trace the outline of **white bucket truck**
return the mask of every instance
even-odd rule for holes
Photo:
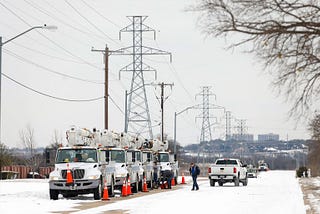
[[[101,142],[103,147],[101,150],[104,154],[107,162],[115,164],[115,189],[122,190],[122,185],[130,179],[130,184],[132,188],[132,192],[136,193],[141,187],[143,179],[143,170],[141,160],[141,151],[136,148],[140,147],[133,137],[125,133],[120,134],[107,130],[103,130],[102,134],[102,138]]]
[[[177,162],[175,155],[170,153],[168,150],[168,142],[166,141],[162,142],[162,141],[156,139],[151,142],[151,149],[155,152],[154,155],[154,159],[157,164],[158,168],[158,172],[157,173],[159,180],[159,181],[163,181],[167,179],[166,175],[171,174],[171,179],[172,177],[177,185],[178,176],[179,172],[178,160]],[[167,181],[170,182],[172,181]]]
[[[113,186],[114,184],[112,180],[115,171],[114,166],[107,164],[104,154],[100,152],[100,149],[97,144],[100,140],[100,132],[96,131],[92,132],[86,129],[79,129],[75,127],[71,127],[71,129],[66,132],[67,135],[68,145],[63,147],[58,148],[55,161],[55,169],[50,174],[49,179],[49,191],[50,199],[57,200],[60,193],[65,197],[73,197],[82,194],[86,194],[93,193],[94,199],[97,200],[101,199],[105,186],[107,186],[110,195],[113,195]]]

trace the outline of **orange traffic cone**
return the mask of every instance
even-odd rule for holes
[[[186,184],[184,176],[184,174],[182,174],[182,180],[181,184]]]
[[[175,179],[173,177],[171,181],[171,186],[175,186],[176,184],[175,183]]]
[[[132,195],[133,193],[132,194],[131,188],[130,177],[128,177],[127,188],[127,195]]]
[[[72,174],[69,168],[69,164],[67,164],[67,172],[66,179],[66,183],[69,184],[73,183],[73,179]]]
[[[121,190],[122,196],[122,197],[126,197],[127,195],[127,191],[126,182],[126,178],[123,182],[122,191]]]
[[[144,177],[143,181],[144,179],[143,188],[142,192],[149,192],[147,188],[146,177]]]
[[[103,193],[103,197],[102,200],[111,200],[109,198],[107,184],[106,186],[106,181],[105,181]]]

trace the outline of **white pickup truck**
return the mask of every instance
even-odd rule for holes
[[[240,181],[243,185],[243,186],[247,186],[248,181],[246,165],[242,163],[239,159],[234,159],[225,158],[221,159],[217,159],[215,163],[216,164],[214,164],[208,168],[208,175],[210,182],[210,186],[215,186],[215,182],[218,182],[219,186],[223,186],[224,183],[229,183],[227,182],[233,183],[236,185],[234,186],[239,186]]]

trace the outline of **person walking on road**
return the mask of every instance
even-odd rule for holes
[[[200,173],[200,170],[198,166],[193,163],[191,163],[189,170],[190,173],[192,177],[193,181],[193,186],[191,190],[193,191],[194,190],[199,190],[199,187],[197,183],[197,177]]]

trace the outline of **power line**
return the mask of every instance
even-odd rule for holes
[[[67,53],[75,58],[79,59],[80,60],[86,64],[99,70],[100,70],[100,68],[91,63],[90,63],[86,61],[80,57],[74,54],[60,45],[56,42],[51,39],[42,33],[41,33],[38,31],[37,31],[38,33],[49,41],[56,46],[63,50]],[[30,27],[32,27],[32,26],[17,14],[5,5],[4,4],[0,2],[0,6],[1,5],[4,7],[11,13],[24,23]]]
[[[89,102],[99,100],[104,98],[105,97],[101,97],[86,99],[70,99],[58,97],[44,93],[34,89],[19,82],[15,80],[7,75],[3,73],[2,74],[3,76],[19,85],[25,88],[41,95],[55,99],[62,101],[77,102]]]
[[[184,90],[187,94],[191,101],[193,102],[193,98],[189,92],[186,88],[181,80],[181,79],[178,74],[178,73],[175,68],[171,63],[166,62],[166,65],[167,63],[171,71],[173,71],[173,73],[176,77],[178,81]],[[159,48],[159,43],[158,45],[157,41],[155,41],[156,46]]]
[[[122,27],[118,25],[109,19],[104,16],[94,8],[88,4],[83,0],[81,0],[83,4],[84,4],[91,9],[97,14],[104,19],[117,27],[121,28],[119,27]]]
[[[46,10],[42,8],[38,5],[33,2],[34,3],[29,2],[26,0],[24,0],[25,2],[35,9],[48,16],[54,19],[59,21],[61,23],[77,31],[87,35],[90,36],[94,35],[95,36],[103,41],[104,41],[104,37],[103,39],[100,35],[95,34],[92,32],[87,32],[83,30],[80,28],[78,28],[73,25],[66,22],[62,19],[54,15],[47,10]],[[59,10],[58,10],[53,6],[47,2],[45,3],[47,4],[51,7],[57,11],[61,14],[66,15]],[[77,22],[77,25],[81,25],[81,24]],[[86,28],[84,27],[86,26],[82,25],[83,28]]]
[[[119,45],[119,42],[113,39],[100,29],[87,18],[83,15],[80,12],[80,11],[75,8],[72,4],[67,1],[69,0],[64,0],[77,14],[85,20],[98,31],[100,32],[115,43]]]
[[[44,66],[38,64],[27,59],[12,52],[8,50],[4,49],[6,53],[18,59],[18,60],[26,62],[40,68],[45,70],[51,73],[55,73],[54,74],[69,78],[85,82],[97,84],[104,84],[104,83],[93,80],[90,80],[84,79],[69,75],[58,72]]]
[[[113,99],[110,95],[110,93],[108,96],[114,105],[118,108],[120,112],[124,115],[124,112],[119,106]]]
[[[48,54],[38,50],[33,49],[29,47],[28,47],[16,42],[11,42],[14,44],[28,50],[41,55],[56,59],[67,62],[75,63],[80,64],[84,64],[83,62],[75,61],[76,60],[67,59],[60,57]]]

